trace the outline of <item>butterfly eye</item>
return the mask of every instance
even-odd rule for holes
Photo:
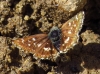
[[[58,33],[55,29],[52,33],[51,31],[51,37],[53,38],[58,36]]]

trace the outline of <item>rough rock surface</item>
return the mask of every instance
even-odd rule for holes
[[[0,74],[100,74],[100,28],[100,12],[99,8],[100,8],[99,0],[0,0]],[[81,10],[84,10],[85,12],[85,17],[84,24],[80,33],[80,38],[79,43],[75,46],[73,48],[73,50],[72,50],[61,57],[59,57],[55,60],[57,61],[47,60],[36,60],[31,53],[27,53],[25,52],[21,49],[16,48],[12,43],[12,40],[17,38],[35,34],[42,33],[48,33],[51,27],[55,25],[56,25],[59,27],[61,27],[61,25]]]

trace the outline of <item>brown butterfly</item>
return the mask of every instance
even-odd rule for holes
[[[19,38],[19,39],[13,41],[15,45],[16,44],[19,47],[29,52],[29,53],[33,53],[33,54],[36,58],[47,59],[51,57],[55,57],[54,58],[58,56],[60,52],[61,53],[65,53],[78,42],[79,37],[79,33],[82,27],[84,19],[84,11],[82,11],[80,12],[73,17],[63,24],[61,28],[56,27],[58,26],[53,26],[50,31],[49,34],[39,34],[28,36],[23,38]]]

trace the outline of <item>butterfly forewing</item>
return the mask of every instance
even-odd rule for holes
[[[45,34],[38,34],[36,35],[28,36],[26,37],[17,39],[13,41],[17,46],[22,48],[23,49],[27,50],[28,51],[35,51],[32,49],[38,46],[37,43],[41,41],[41,39],[45,38],[46,37],[48,36]]]
[[[62,36],[62,40],[61,51],[67,52],[68,49],[75,45],[78,41],[79,37],[79,33],[81,28],[83,24],[84,16],[84,12],[82,12],[84,11],[80,12],[76,15],[63,24],[62,28],[61,26]]]

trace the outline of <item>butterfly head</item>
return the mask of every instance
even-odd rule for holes
[[[60,50],[61,40],[61,31],[58,27],[54,26],[55,27],[52,27],[48,35],[49,39],[50,39],[54,46],[57,50],[58,52]]]

